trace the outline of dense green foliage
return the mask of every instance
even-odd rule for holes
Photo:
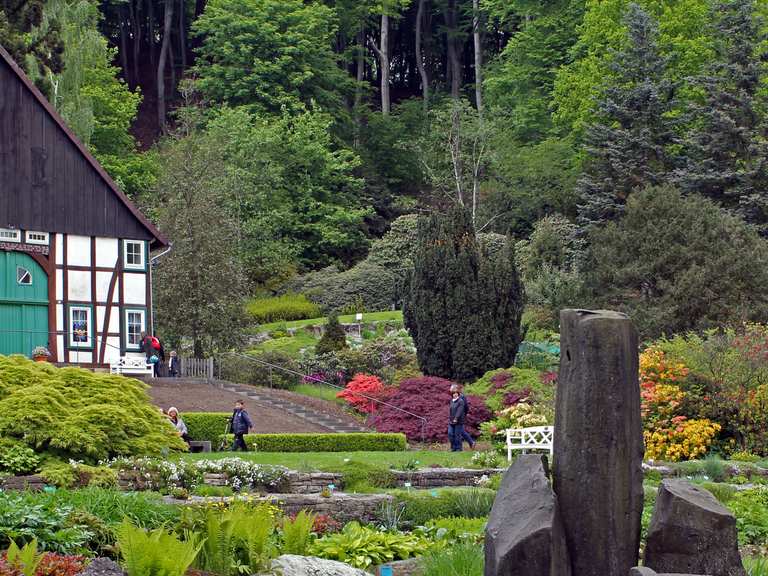
[[[275,297],[254,299],[248,303],[247,309],[252,318],[259,324],[269,323],[279,321],[299,320],[318,317],[321,309],[315,304],[309,301],[305,295],[290,293]]]
[[[316,346],[316,350],[317,354],[325,354],[337,352],[348,347],[346,339],[346,332],[339,322],[338,315],[334,313],[330,315],[324,329],[323,334]]]
[[[404,451],[407,447],[405,435],[397,433],[345,433],[323,434],[249,434],[244,437],[250,450],[265,452],[335,452],[358,451]]]
[[[524,295],[517,271],[512,244],[508,240],[503,249],[494,254],[477,242],[469,213],[463,209],[454,209],[447,218],[432,216],[420,223],[413,272],[408,284],[404,306],[405,323],[413,337],[421,370],[426,374],[465,381],[478,377],[488,370],[513,363],[522,336],[520,328]]]
[[[56,368],[46,363],[36,363],[19,356],[0,357],[0,439],[6,444],[31,447],[38,455],[65,460],[70,459],[96,461],[122,455],[158,454],[167,449],[181,449],[185,446],[155,407],[151,404],[144,384],[136,380],[114,375],[97,374],[80,368]]]
[[[195,440],[212,442],[212,446],[217,446],[220,440],[221,435],[224,434],[228,427],[228,423],[233,413],[221,412],[189,412],[182,415],[183,420],[187,427],[191,439]]]

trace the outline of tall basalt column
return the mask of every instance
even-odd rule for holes
[[[553,484],[558,499],[574,576],[626,576],[637,563],[643,502],[642,474],[643,443],[638,376],[638,337],[632,322],[626,315],[609,311],[563,310],[560,315],[561,341],[561,356],[555,418]]]

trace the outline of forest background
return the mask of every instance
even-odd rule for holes
[[[237,345],[247,321],[244,302],[253,295],[302,291],[328,310],[351,311],[399,307],[416,240],[416,214],[444,214],[456,203],[468,209],[477,234],[511,236],[517,243],[517,260],[528,298],[528,323],[555,327],[555,311],[564,306],[611,306],[634,314],[645,337],[767,318],[768,252],[763,235],[767,217],[765,30],[768,2],[753,0],[470,0],[0,0],[0,42],[21,64],[116,181],[172,238],[175,249],[159,263],[156,298],[160,327],[170,338],[191,337],[198,355]]]

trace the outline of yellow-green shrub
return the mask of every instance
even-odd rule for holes
[[[257,323],[261,324],[281,321],[300,320],[321,317],[321,311],[318,305],[308,300],[304,294],[289,293],[284,295],[267,298],[260,298],[252,300],[247,304],[247,311]]]
[[[123,455],[159,454],[168,449],[184,449],[184,445],[167,421],[151,403],[144,384],[137,380],[115,375],[94,373],[80,368],[57,368],[47,363],[36,363],[20,356],[0,357],[0,436],[13,439],[54,458],[95,461]]]

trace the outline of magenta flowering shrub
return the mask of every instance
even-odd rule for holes
[[[424,428],[424,440],[430,442],[445,442],[447,438],[447,430],[449,422],[450,387],[454,382],[438,377],[421,377],[403,380],[387,399],[387,403],[427,419]],[[400,432],[405,433],[409,441],[421,441],[422,421],[418,418],[389,406],[384,405],[379,408],[376,413],[369,417],[368,424],[380,432]],[[475,437],[479,435],[479,424],[492,417],[482,397],[467,395],[470,408],[465,428]]]

